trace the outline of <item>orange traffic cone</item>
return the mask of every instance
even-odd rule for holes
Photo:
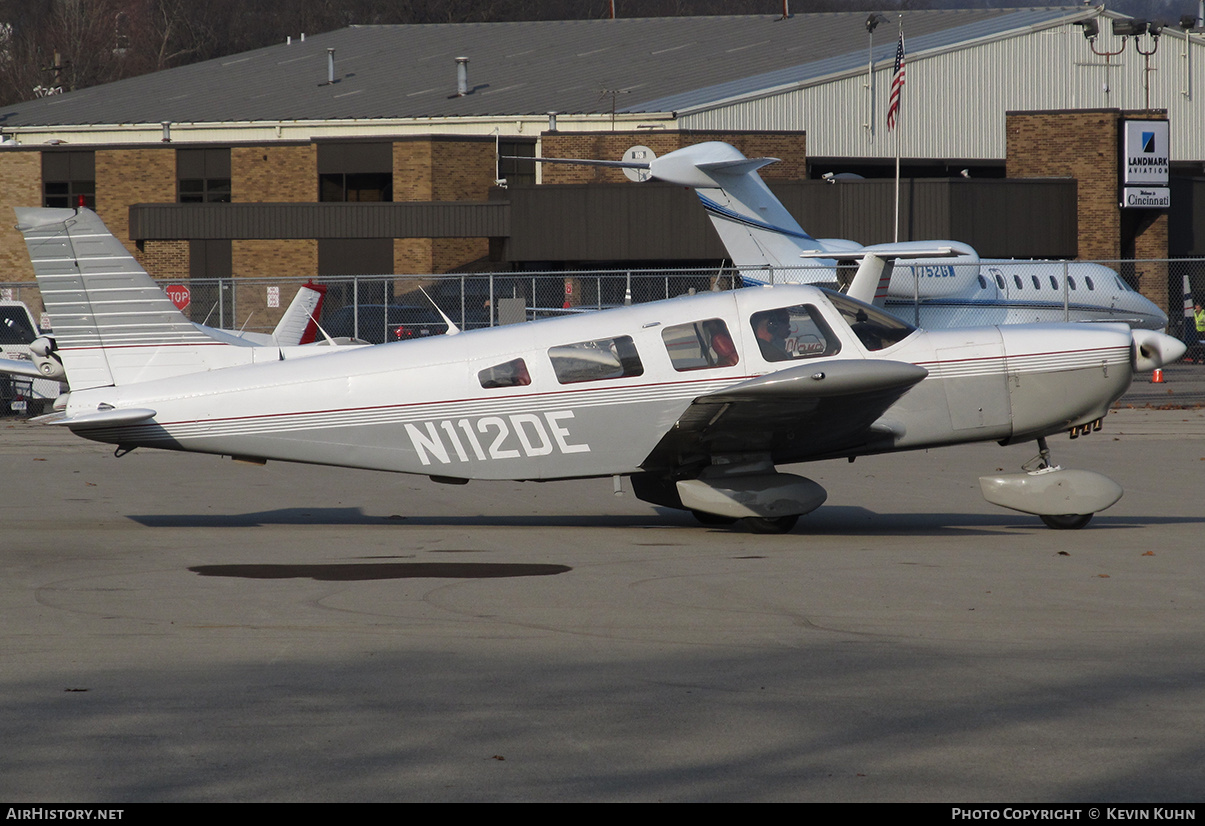
[[[1151,383],[1164,383],[1163,372],[1161,368],[1156,368],[1153,372]]]

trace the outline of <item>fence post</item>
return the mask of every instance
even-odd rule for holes
[[[1069,290],[1068,267],[1068,262],[1064,259],[1063,266],[1063,298],[1064,322],[1069,322]]]
[[[920,327],[919,310],[919,273],[916,265],[911,265],[914,284],[914,326]]]
[[[358,316],[359,301],[358,288],[359,276],[353,276],[353,337],[359,339]]]

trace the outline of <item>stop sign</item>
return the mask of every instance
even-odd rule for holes
[[[189,306],[191,297],[189,288],[184,285],[170,285],[165,288],[165,292],[173,303],[179,310],[183,311]]]

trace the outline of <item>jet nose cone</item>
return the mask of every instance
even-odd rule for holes
[[[1185,343],[1169,335],[1151,330],[1133,329],[1132,334],[1132,361],[1135,371],[1144,371],[1156,369],[1179,359],[1187,349]]]

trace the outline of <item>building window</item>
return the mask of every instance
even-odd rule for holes
[[[346,143],[318,143],[319,200],[325,202],[388,202],[393,200],[392,185],[392,143],[350,142]]]
[[[177,161],[178,203],[231,203],[231,165],[229,148],[205,148],[201,149],[177,149],[176,157]]]
[[[507,185],[526,184],[536,184],[535,144],[534,140],[517,141],[513,140],[500,140],[498,146],[498,170],[499,178],[506,181]]]
[[[43,151],[42,156],[43,199],[44,207],[73,208],[82,205],[94,210],[96,206],[95,189],[95,160],[93,151],[65,151],[61,152]]]

